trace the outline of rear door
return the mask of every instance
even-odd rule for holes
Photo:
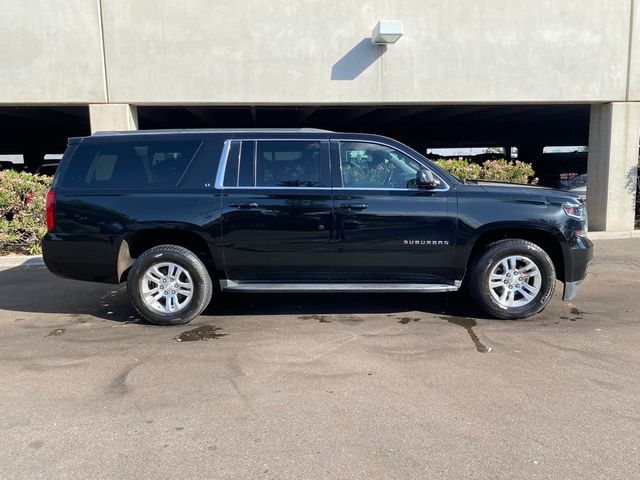
[[[224,171],[222,208],[225,267],[227,282],[279,283],[296,282],[329,282],[331,275],[332,253],[331,233],[333,216],[330,182],[329,141],[321,139],[256,139],[231,140],[227,145],[228,153]]]
[[[382,143],[340,140],[331,142],[334,197],[336,249],[334,259],[334,279],[341,282],[410,283],[450,283],[457,220],[456,193],[442,179],[439,187],[431,191],[415,188],[416,172],[427,167],[400,149]]]

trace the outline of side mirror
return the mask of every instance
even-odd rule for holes
[[[417,172],[416,181],[416,187],[424,189],[433,189],[437,188],[441,183],[436,179],[431,171],[426,169],[424,169]]]

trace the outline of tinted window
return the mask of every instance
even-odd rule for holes
[[[183,175],[201,142],[200,140],[187,140],[157,141],[141,139],[136,141],[113,142],[98,144],[80,144],[70,162],[62,182],[62,187],[83,188],[141,188],[175,186]]]
[[[258,141],[256,153],[256,186],[279,187],[315,187],[328,186],[328,143],[319,141]]]
[[[402,153],[388,146],[377,144],[361,142],[340,142],[340,157],[343,188],[399,188],[403,189],[414,187],[417,173],[423,167],[416,161]]]

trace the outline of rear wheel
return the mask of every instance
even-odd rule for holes
[[[501,319],[512,319],[525,318],[542,311],[552,297],[555,287],[555,271],[553,263],[547,254],[537,244],[521,239],[506,239],[489,244],[471,267],[469,273],[469,290],[474,302],[488,314]]]
[[[128,275],[127,287],[130,300],[138,312],[151,323],[162,325],[186,324],[198,316],[210,302],[212,294],[212,283],[208,272],[202,261],[191,250],[175,245],[161,245],[149,249],[137,258]]]

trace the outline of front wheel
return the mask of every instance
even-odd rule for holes
[[[198,316],[210,302],[212,294],[212,283],[208,272],[202,261],[191,250],[175,245],[159,245],[148,250],[137,258],[128,275],[127,288],[130,299],[137,311],[149,322],[160,325],[171,325],[186,324]]]
[[[476,304],[491,316],[503,319],[517,319],[529,317],[543,310],[552,297],[555,287],[556,274],[553,263],[544,250],[534,243],[520,239],[506,239],[489,244],[471,267],[469,273],[469,290],[472,298]]]

